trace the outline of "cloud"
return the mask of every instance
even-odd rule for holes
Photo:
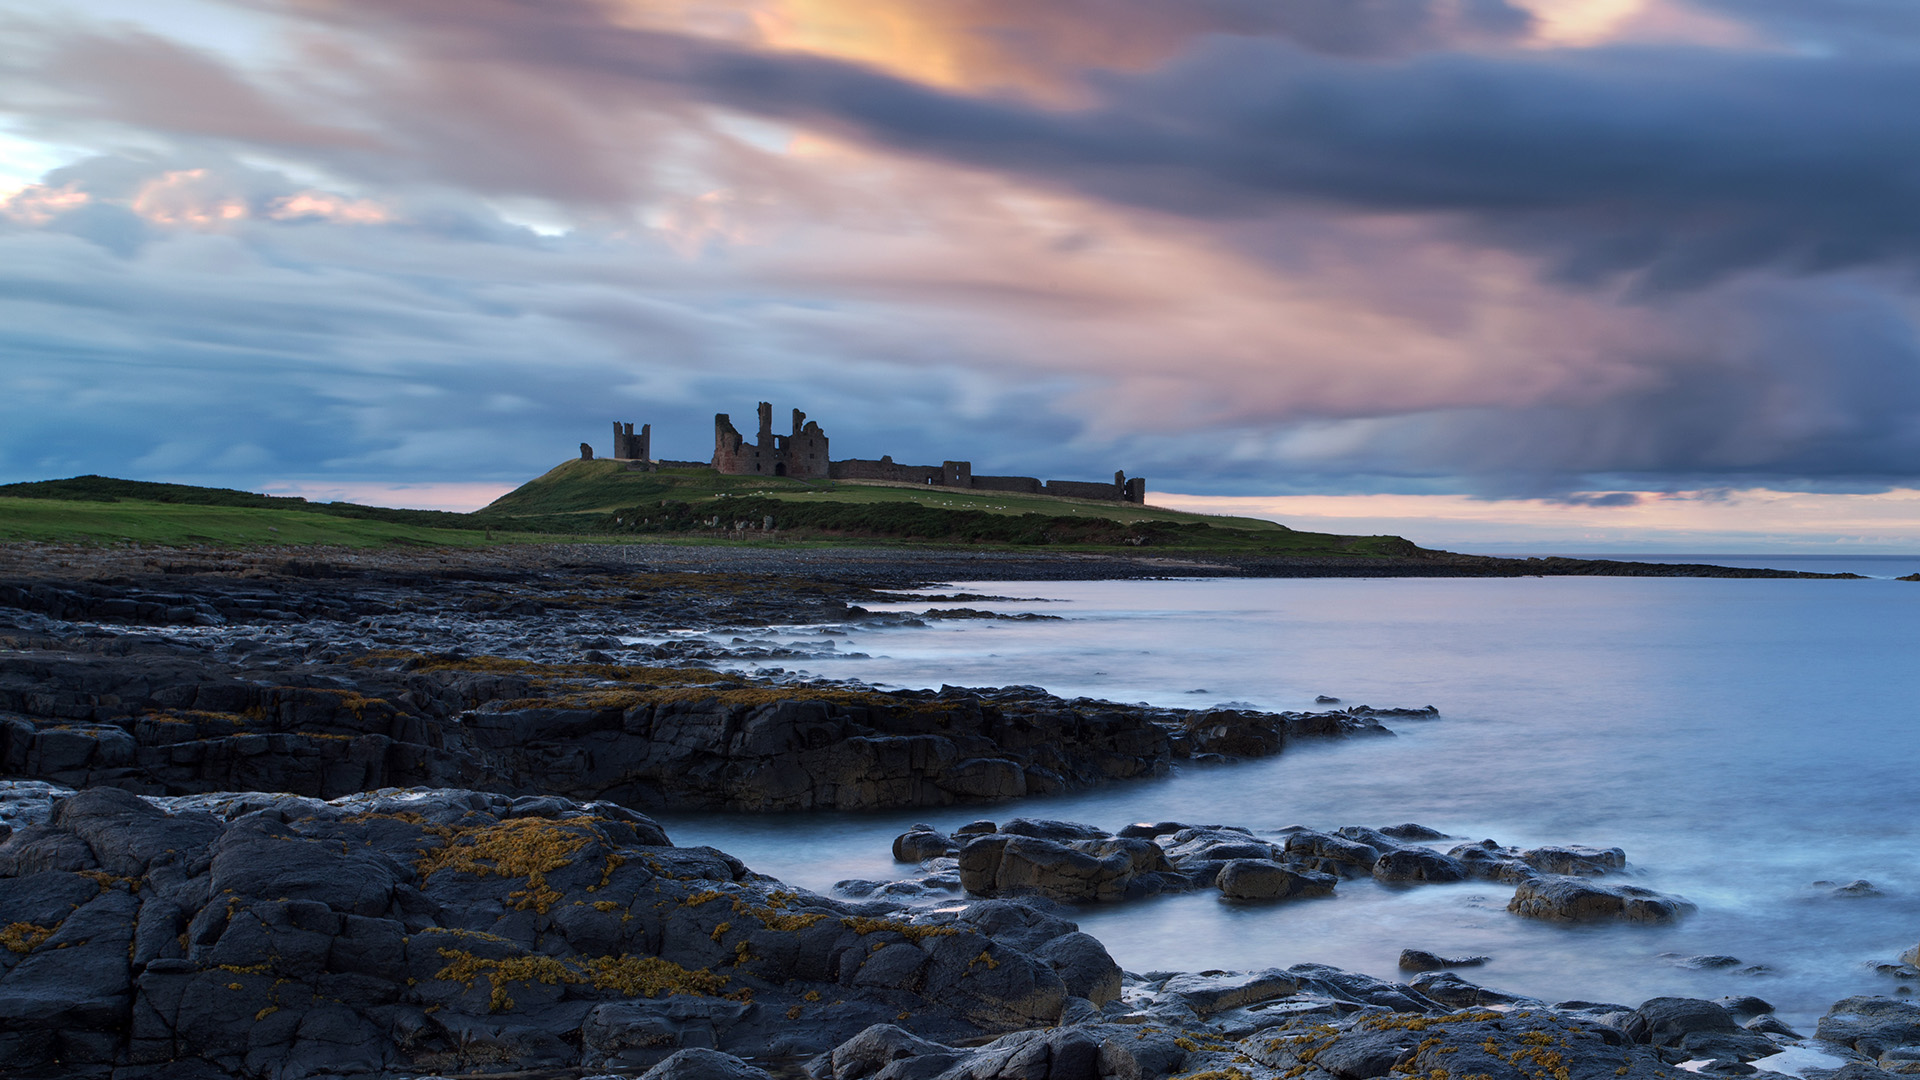
[[[1642,500],[1643,496],[1635,492],[1576,492],[1564,495],[1552,500],[1567,506],[1586,507],[1626,507],[1638,505]]]
[[[1793,48],[1789,6],[1756,9],[1753,45],[1715,24],[1667,34],[1683,5],[1063,1],[959,0],[726,3],[292,0],[257,4],[289,31],[283,51],[256,57],[102,25],[38,23],[0,69],[20,121],[101,149],[0,202],[0,350],[37,361],[5,367],[0,469],[22,477],[126,461],[223,482],[501,482],[546,465],[619,414],[704,457],[709,417],[770,397],[820,418],[841,455],[973,459],[980,471],[1096,476],[1118,467],[1190,491],[1431,491],[1592,501],[1634,492],[1751,486],[1898,487],[1920,448],[1920,354],[1911,302],[1920,119],[1883,105],[1920,91],[1918,70],[1884,50],[1839,59]],[[1858,39],[1892,12],[1858,2]]]

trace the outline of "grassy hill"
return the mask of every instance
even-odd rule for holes
[[[1198,515],[1134,504],[860,481],[826,481],[724,476],[699,468],[634,473],[611,461],[568,461],[472,514],[325,503],[225,489],[151,483],[94,476],[0,486],[0,540],[49,540],[187,545],[335,544],[353,546],[392,544],[470,546],[491,543],[577,539],[613,543],[642,538],[705,542],[798,543],[890,543],[1094,549],[1125,547],[1286,555],[1342,555],[1362,558],[1416,554],[1418,549],[1399,537],[1356,537],[1300,532],[1260,519]]]

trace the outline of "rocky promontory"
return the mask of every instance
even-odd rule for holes
[[[1000,801],[1165,774],[1178,761],[1225,761],[1278,754],[1291,739],[1390,735],[1381,718],[1430,718],[1436,710],[1367,708],[1273,713],[1234,708],[1182,710],[1057,697],[1031,686],[897,690],[802,678],[778,668],[752,675],[715,669],[717,663],[805,656],[833,642],[781,645],[756,627],[901,620],[859,605],[900,599],[858,584],[574,567],[525,578],[461,568],[433,575],[295,562],[231,572],[161,573],[163,584],[120,575],[86,581],[0,580],[0,771],[72,787],[112,786],[148,794],[181,795],[224,790],[273,790],[328,799],[389,786],[455,787],[615,801],[632,807],[769,811],[935,806]],[[675,634],[689,626],[740,628],[732,646]],[[664,640],[643,644],[622,641],[651,633]]]

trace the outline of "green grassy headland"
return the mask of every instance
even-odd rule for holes
[[[724,476],[701,468],[633,472],[612,461],[566,462],[473,513],[393,509],[217,489],[89,476],[0,486],[0,539],[165,545],[460,545],[567,540],[610,542],[638,539],[766,543],[896,543],[1094,550],[1130,547],[1275,555],[1339,555],[1363,558],[1414,554],[1419,550],[1400,537],[1357,537],[1301,532],[1261,519],[1199,515],[1135,504],[870,482]]]

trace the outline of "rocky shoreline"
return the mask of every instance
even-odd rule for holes
[[[1847,998],[1806,1039],[1758,999],[1542,1002],[1474,984],[1451,970],[1474,960],[1408,952],[1405,984],[1312,964],[1238,972],[1126,972],[1070,919],[1073,905],[1213,888],[1225,903],[1300,903],[1360,876],[1401,886],[1466,879],[1513,884],[1515,918],[1671,921],[1691,905],[1608,880],[1627,865],[1619,849],[1527,848],[1445,837],[1421,826],[1300,828],[1267,839],[1230,826],[1147,822],[1116,831],[1025,817],[901,835],[893,852],[918,874],[895,882],[843,882],[835,897],[789,889],[714,848],[677,848],[647,810],[779,811],[979,805],[1160,775],[1182,763],[1266,757],[1301,739],[1391,737],[1390,725],[1434,720],[1431,707],[1270,713],[1224,708],[1183,711],[1056,697],[1032,686],[903,691],[714,667],[722,662],[803,659],[819,644],[782,643],[755,628],[904,618],[868,610],[929,579],[1042,577],[896,557],[718,548],[380,553],[148,552],[10,547],[0,551],[0,1066],[5,1076],[202,1080],[471,1076],[884,1080],[1360,1080],[1420,1076],[1433,1080],[1676,1080],[1682,1072],[1859,1080],[1920,1070],[1920,1007],[1894,998]],[[992,618],[991,599],[958,594],[912,617]],[[1161,562],[1123,560],[1100,575],[1070,558],[1045,576],[1137,576]],[[669,631],[741,628],[733,645]]]

